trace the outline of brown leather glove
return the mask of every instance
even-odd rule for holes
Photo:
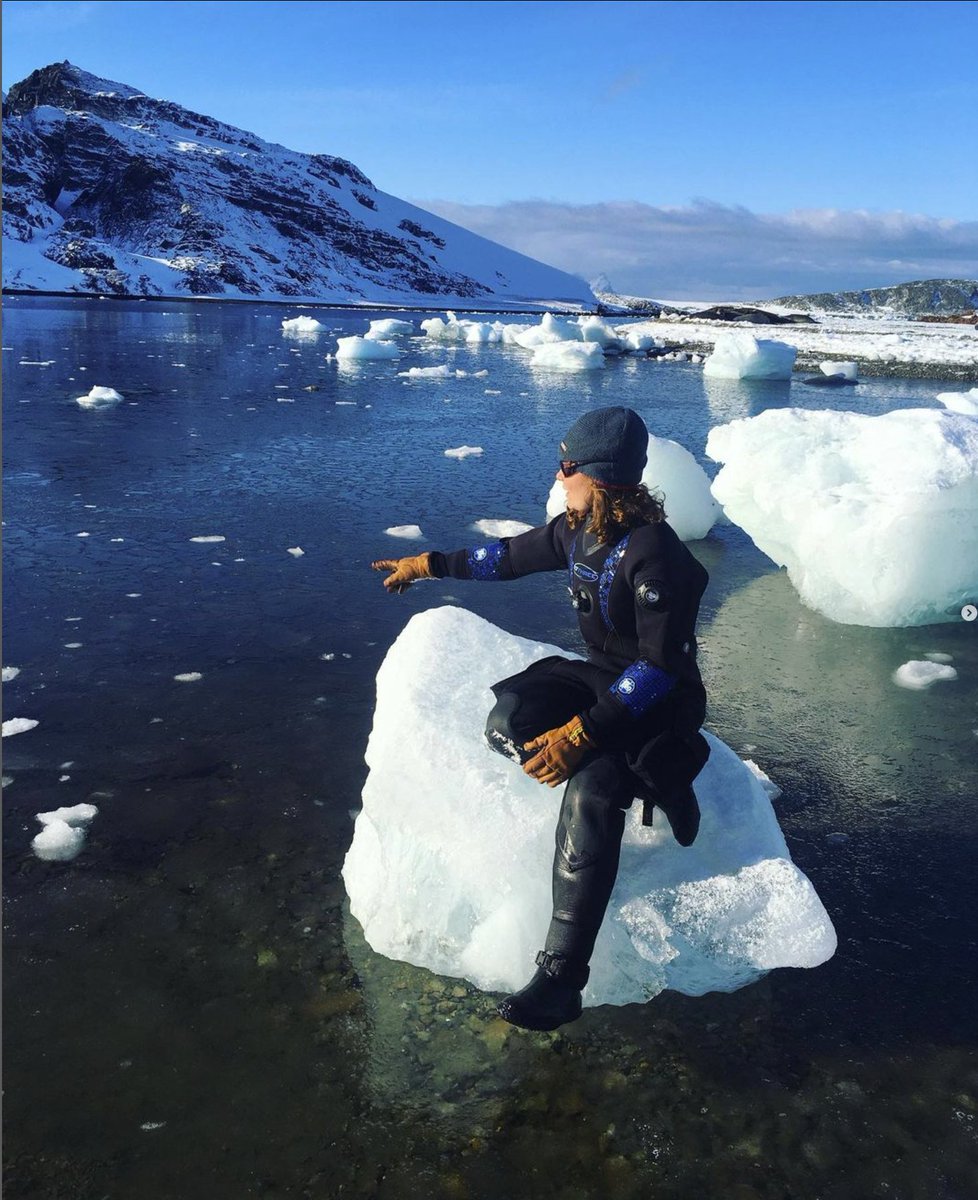
[[[430,562],[430,551],[419,555],[390,560],[378,560],[371,563],[371,567],[376,570],[384,570],[392,572],[382,583],[389,594],[402,593],[416,580],[436,578],[431,569]]]
[[[523,769],[528,775],[550,787],[555,787],[564,782],[571,776],[585,754],[590,750],[596,748],[596,744],[585,731],[580,717],[576,716],[564,725],[546,732],[524,745],[525,750],[539,750],[537,754],[525,763]]]

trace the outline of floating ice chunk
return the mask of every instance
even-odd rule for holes
[[[202,673],[198,672],[189,672],[178,674],[173,677],[174,681],[185,683],[190,683],[200,681],[203,677]]]
[[[204,544],[221,543],[226,541],[225,535],[200,535],[189,538],[192,543]]]
[[[454,372],[446,363],[437,366],[425,367],[412,367],[405,371],[398,372],[398,377],[421,379],[446,379],[452,377]]]
[[[47,861],[68,861],[76,857],[84,844],[87,828],[98,812],[97,806],[89,804],[79,804],[74,806],[60,808],[51,812],[36,814],[36,818],[44,827],[40,833],[34,837],[31,844],[36,856]]]
[[[73,649],[82,648],[83,643],[77,642],[73,642],[64,644],[64,648]]]
[[[576,320],[559,318],[547,312],[542,318],[539,325],[526,327],[518,330],[512,336],[513,342],[527,349],[534,349],[547,345],[552,345],[564,342],[580,342],[584,341],[582,328]]]
[[[456,448],[449,448],[444,451],[444,456],[462,459],[471,456],[478,456],[483,454],[483,448],[478,446],[473,446],[463,445]]]
[[[532,351],[531,366],[537,368],[573,371],[600,369],[605,366],[605,357],[601,346],[596,343],[559,342],[539,345]]]
[[[38,858],[48,861],[68,861],[75,858],[81,850],[85,840],[85,829],[71,826],[64,821],[53,821],[33,838],[31,845]]]
[[[728,517],[746,531],[761,551],[786,569],[804,604],[838,622],[875,626],[908,626],[960,619],[961,606],[978,595],[978,424],[970,418],[939,410],[899,410],[875,417],[840,411],[771,410],[711,430],[706,453],[724,465],[712,486]]]
[[[95,409],[109,407],[122,401],[124,397],[114,389],[109,387],[94,386],[87,395],[75,398],[78,405],[84,408]]]
[[[366,757],[370,769],[343,874],[354,914],[374,951],[448,975],[463,976],[484,990],[510,990],[525,984],[549,923],[553,837],[561,795],[536,783],[483,743],[484,721],[493,699],[488,685],[559,649],[517,638],[458,607],[442,607],[414,616],[387,655],[377,675],[377,704]],[[835,931],[809,880],[793,865],[763,785],[726,745],[710,736],[711,758],[695,785],[702,811],[701,833],[693,848],[679,848],[665,824],[643,828],[639,804],[629,814],[619,876],[595,953],[585,1004],[642,1002],[668,986],[689,994],[737,988],[775,966],[815,966],[833,955]]]
[[[507,538],[516,536],[531,529],[532,525],[516,520],[498,519],[479,519],[473,523],[472,528],[484,535],[493,538]]]
[[[482,344],[502,341],[505,327],[499,322],[480,322],[468,320],[459,321],[453,312],[448,312],[444,321],[439,318],[431,318],[421,322],[421,330],[432,340],[457,343]]]
[[[925,653],[925,657],[928,661],[936,663],[949,663],[953,661],[953,656],[949,654],[940,652]]]
[[[584,342],[589,343],[593,342],[607,349],[621,349],[624,344],[615,331],[599,317],[595,315],[579,318],[577,323]]]
[[[417,524],[400,525],[384,529],[384,533],[390,536],[404,539],[417,540],[422,538],[423,534],[421,529]]]
[[[38,726],[39,722],[33,719],[17,717],[19,718],[11,718],[2,722],[2,737],[4,738],[32,730]]]
[[[618,335],[622,346],[629,351],[642,352],[655,347],[662,348],[665,344],[650,333],[644,333],[634,329],[626,328],[620,331]]]
[[[397,359],[400,353],[397,346],[392,342],[372,339],[356,336],[338,338],[336,357],[340,360],[384,360]]]
[[[2,682],[12,682],[20,673],[20,668],[9,666],[4,666],[2,669]]]
[[[371,320],[367,334],[363,335],[369,340],[385,340],[392,337],[410,335],[414,333],[414,326],[412,322],[400,319]]]
[[[305,555],[305,551],[301,547],[297,546],[291,548],[287,548],[287,553],[297,558]]]
[[[826,361],[819,364],[820,370],[825,376],[841,375],[845,378],[854,382],[858,381],[858,363],[851,361]]]
[[[664,496],[668,521],[682,541],[687,541],[705,538],[722,511],[712,494],[710,482],[706,474],[689,452],[678,443],[669,439],[649,436],[648,459],[641,481],[652,491],[657,491]],[[566,510],[566,493],[560,481],[555,479],[548,498],[546,513],[549,520]]]
[[[754,379],[787,380],[791,378],[792,370],[797,351],[795,347],[773,340],[759,340],[745,332],[722,333],[716,340],[713,352],[704,363],[704,375],[711,377],[734,379]]]
[[[978,388],[973,388],[966,392],[945,392],[937,395],[936,399],[951,411],[968,416],[978,416]]]
[[[60,821],[74,827],[88,825],[98,814],[97,806],[86,803],[81,803],[70,807],[62,807],[50,812],[36,814],[36,819],[44,826]]]
[[[901,665],[893,674],[893,681],[901,687],[918,690],[926,689],[936,682],[956,680],[958,676],[956,669],[944,663],[920,660],[911,660]]]
[[[283,332],[287,334],[309,334],[318,332],[325,327],[317,320],[308,316],[300,316],[290,319],[284,319],[281,324]]]
[[[81,531],[83,532],[79,532],[74,536],[81,538],[86,538],[91,536],[90,532],[86,531]]]

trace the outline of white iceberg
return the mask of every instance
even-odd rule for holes
[[[872,626],[908,626],[960,619],[960,607],[978,595],[978,424],[968,417],[937,410],[898,410],[876,417],[844,412],[774,409],[712,429],[707,440],[707,455],[724,464],[712,487],[728,518],[743,528],[766,555],[786,570],[804,603],[837,622]]]
[[[474,456],[481,456],[483,453],[483,448],[479,446],[462,445],[456,448],[449,448],[444,451],[445,456],[461,460],[467,457]]]
[[[98,812],[97,806],[89,804],[79,804],[74,806],[60,808],[51,812],[36,814],[36,818],[44,827],[40,833],[34,837],[31,844],[36,856],[47,861],[68,861],[76,857],[84,844],[87,828]]]
[[[453,312],[447,312],[444,321],[439,318],[430,318],[420,322],[420,327],[427,337],[433,340],[452,343],[485,344],[503,341],[505,332],[508,327],[499,322],[482,322],[467,320],[459,320]]]
[[[370,339],[358,336],[337,338],[337,347],[336,358],[340,360],[352,361],[371,360],[384,360],[397,359],[400,353],[397,346],[393,342]]]
[[[555,369],[565,371],[575,371],[599,369],[605,367],[605,358],[602,346],[596,343],[572,342],[559,342],[539,345],[534,349],[530,364],[533,368]]]
[[[722,511],[712,494],[710,480],[693,455],[677,442],[652,435],[649,439],[648,460],[641,480],[651,491],[663,494],[669,523],[683,542],[705,538]],[[550,520],[565,510],[566,493],[559,480],[555,480],[548,497],[546,513]]]
[[[364,336],[369,340],[386,340],[393,337],[410,335],[414,333],[414,326],[412,322],[400,319],[381,319],[371,321],[367,332]]]
[[[576,319],[555,317],[552,313],[545,313],[538,325],[518,328],[512,332],[511,338],[514,343],[526,349],[534,349],[547,345],[553,345],[565,342],[580,342],[584,340],[582,328]]]
[[[118,391],[110,387],[93,386],[88,394],[76,398],[77,404],[83,408],[92,409],[108,408],[122,401],[123,397]]]
[[[615,330],[599,317],[595,315],[579,318],[577,323],[580,330],[583,341],[587,343],[593,342],[599,345],[604,349],[621,349],[624,345]]]
[[[559,649],[515,637],[463,609],[445,606],[413,617],[388,653],[377,675],[378,698],[366,758],[370,769],[343,874],[352,910],[374,951],[447,975],[464,977],[485,991],[510,991],[525,984],[549,922],[551,862],[560,791],[538,785],[484,743],[482,730],[493,699],[488,685]],[[792,863],[763,784],[726,745],[710,736],[711,759],[695,784],[702,811],[701,832],[693,848],[680,848],[658,816],[654,828],[643,828],[639,803],[629,813],[618,880],[595,951],[585,1004],[643,1002],[667,987],[691,994],[737,988],[776,966],[816,966],[832,955],[837,944],[833,927],[811,883]]]
[[[472,528],[487,537],[496,538],[513,537],[530,530],[532,526],[524,522],[510,519],[496,519],[487,518],[474,521]]]
[[[854,382],[858,382],[858,364],[853,361],[824,361],[819,364],[820,370],[823,374],[829,377],[836,375],[841,375],[846,379]]]
[[[936,682],[957,680],[958,676],[956,669],[941,662],[930,660],[911,660],[899,666],[893,674],[893,682],[902,687],[914,690],[925,690]]]
[[[790,379],[797,351],[796,347],[774,340],[757,339],[747,332],[733,332],[720,335],[716,340],[712,354],[707,357],[703,369],[706,376],[715,378],[785,380]]]
[[[384,533],[390,536],[410,540],[420,540],[423,536],[421,528],[416,524],[408,524],[406,525],[396,526],[385,529]]]
[[[316,319],[306,316],[300,316],[290,319],[284,319],[281,324],[283,332],[289,334],[307,334],[319,332],[325,327]]]
[[[423,367],[411,367],[407,370],[398,372],[398,377],[417,379],[445,379],[454,377],[455,373],[446,363],[437,366]]]
[[[978,416],[978,388],[972,388],[966,392],[949,392],[939,393],[936,397],[937,401],[943,404],[947,410],[973,417]]]
[[[30,731],[37,727],[39,723],[36,719],[17,717],[2,721],[2,737],[4,738]]]

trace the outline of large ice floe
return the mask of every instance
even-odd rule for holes
[[[709,478],[690,452],[677,442],[652,435],[649,440],[647,464],[643,472],[642,481],[650,490],[664,496],[668,522],[682,541],[705,538],[721,513],[721,507],[713,497]],[[560,481],[556,479],[548,497],[546,513],[549,520],[565,511],[566,493]]]
[[[338,337],[336,355],[337,359],[356,361],[398,359],[400,353],[397,347],[393,342],[357,336]]]
[[[713,351],[704,362],[704,375],[715,378],[783,380],[790,380],[797,351],[795,347],[775,340],[758,339],[746,332],[740,331],[720,335],[716,340]]]
[[[940,410],[898,410],[876,417],[841,411],[771,410],[712,429],[707,442],[707,455],[724,464],[712,487],[728,518],[742,527],[765,554],[787,571],[803,602],[836,622],[872,626],[912,626],[959,619],[960,606],[978,596],[978,422],[968,417]]]
[[[343,874],[352,911],[374,951],[445,975],[463,977],[487,991],[510,991],[525,984],[549,923],[554,831],[562,793],[539,785],[485,745],[482,729],[493,700],[490,684],[559,649],[513,636],[462,608],[441,607],[414,616],[391,648],[377,674],[377,703],[366,758],[370,769]],[[834,929],[811,883],[791,861],[762,779],[719,740],[710,736],[711,758],[695,784],[703,815],[699,837],[691,848],[680,848],[658,813],[653,828],[642,827],[639,803],[629,811],[619,875],[595,952],[585,1004],[642,1002],[668,987],[692,995],[736,989],[775,967],[813,967],[831,957],[837,944]]]

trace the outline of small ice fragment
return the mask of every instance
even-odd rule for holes
[[[155,717],[150,719],[149,723],[152,724],[163,723],[163,718]]]
[[[4,789],[9,786],[14,782],[14,777],[7,775],[3,775],[0,778],[0,785]]]
[[[420,540],[423,536],[421,528],[415,524],[409,524],[398,526],[390,527],[384,530],[387,535],[404,539]]]
[[[918,660],[912,660],[901,665],[893,674],[892,679],[899,686],[910,689],[920,690],[928,688],[934,683],[940,681],[951,681],[957,679],[957,672],[954,668],[941,663]]]
[[[350,659],[352,658],[352,654],[343,651],[342,656],[345,659]]]
[[[175,681],[188,683],[200,681],[203,677],[200,672],[189,672],[175,675],[173,680]]]
[[[336,656],[334,652],[321,654],[319,658],[323,661],[333,661]]]
[[[473,523],[473,528],[484,535],[493,538],[513,537],[532,529],[531,525],[517,520],[493,519],[479,519]]]
[[[74,827],[62,820],[52,820],[32,841],[31,846],[37,856],[46,861],[69,861],[77,856],[85,842],[85,829]]]
[[[300,547],[296,546],[297,547],[288,548],[287,552],[294,557],[299,557],[305,554],[304,550]]]
[[[83,643],[79,642],[73,642],[64,644],[64,648],[75,649],[83,647]]]
[[[36,720],[27,718],[18,717],[6,720],[2,722],[2,737],[4,738],[32,730],[40,723]]]
[[[86,538],[92,535],[87,531],[83,531],[76,534],[76,537],[82,538]]]
[[[75,765],[73,760],[67,761],[61,764],[60,765],[59,769],[63,771],[71,769]]]
[[[154,1131],[165,1127],[166,1122],[160,1122],[148,1121],[142,1123],[139,1128],[143,1131]]]
[[[840,845],[849,841],[850,835],[844,832],[831,832],[826,835],[826,841],[832,845]]]
[[[953,656],[949,654],[940,652],[925,653],[925,659],[934,663],[949,663],[953,661]]]
[[[20,674],[20,668],[9,666],[2,667],[2,682],[10,682]]]
[[[453,372],[449,366],[445,364],[435,366],[425,367],[410,367],[407,371],[398,372],[398,377],[418,379],[446,379],[452,376]]]
[[[120,543],[125,542],[123,538],[116,537],[118,538],[114,538],[110,539],[111,542],[116,543]]]
[[[494,396],[501,395],[501,391],[494,389],[484,389],[484,394],[487,395]]]
[[[108,387],[94,386],[87,395],[75,398],[78,405],[84,408],[93,409],[108,407],[121,401],[124,397],[114,389]],[[77,368],[82,371],[86,368]]]
[[[125,598],[140,598],[142,594],[140,593],[127,593]]]
[[[204,544],[215,543],[222,543],[226,541],[226,537],[222,535],[200,535],[189,538],[192,543]]]
[[[70,617],[65,617],[66,622],[80,622],[83,618],[79,616],[74,616]]]
[[[56,809],[52,812],[38,812],[36,819],[46,826],[57,821],[63,821],[73,828],[84,826],[95,819],[98,815],[98,807],[94,804],[72,804],[70,809]]]
[[[446,449],[444,452],[444,456],[462,459],[471,456],[483,455],[483,448],[480,446],[472,446],[464,445],[459,447]]]
[[[71,778],[70,774],[62,774],[59,778],[59,782],[63,783],[69,781]]]
[[[819,364],[820,370],[823,374],[830,377],[836,375],[841,375],[848,380],[855,382],[858,380],[858,363],[850,361],[826,361]]]
[[[315,333],[325,327],[316,319],[306,316],[300,316],[293,318],[283,320],[281,324],[282,330],[287,333],[296,334],[302,334]]]

